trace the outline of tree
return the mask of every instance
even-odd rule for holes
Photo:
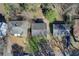
[[[48,9],[43,12],[45,17],[50,21],[48,22],[52,22],[56,20],[56,15],[55,11],[51,9]]]
[[[21,3],[19,4],[22,11],[34,11],[32,12],[36,11],[36,10],[39,6],[41,4],[27,4]]]
[[[12,52],[14,56],[21,54],[23,54],[24,53],[23,48],[24,47],[17,45],[19,44],[13,44],[12,47]]]
[[[56,20],[57,16],[56,10],[52,9],[53,7],[53,5],[51,4],[42,4],[41,6],[43,14],[44,14],[45,18],[49,20],[49,22],[52,22]]]

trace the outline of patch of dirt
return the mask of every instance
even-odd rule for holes
[[[26,38],[23,38],[10,35],[9,38],[9,39],[12,45],[13,44],[17,44],[23,47],[25,51],[26,45],[27,41],[26,43]]]

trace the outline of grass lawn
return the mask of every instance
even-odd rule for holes
[[[5,13],[8,14],[9,14],[11,8],[10,7],[8,4],[4,4]]]
[[[34,52],[39,51],[39,43],[42,41],[40,40],[45,38],[43,37],[37,37],[36,36],[32,37],[30,40],[29,38],[29,43],[31,52]]]
[[[35,37],[31,37],[33,38],[29,39],[29,43],[31,51],[34,52],[38,51],[39,50],[38,45],[38,39]]]

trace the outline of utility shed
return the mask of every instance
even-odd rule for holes
[[[32,23],[32,36],[37,36],[37,35],[41,36],[42,35],[46,36],[47,34],[47,27],[45,23]]]

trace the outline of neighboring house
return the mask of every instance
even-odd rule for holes
[[[2,22],[0,22],[0,37],[6,36],[7,29],[8,27],[6,23]]]
[[[47,36],[47,27],[46,23],[45,23],[41,21],[37,21],[39,20],[35,21],[36,22],[32,23],[32,36],[41,36],[42,35]]]
[[[54,22],[53,25],[53,35],[56,36],[66,36],[70,35],[70,28],[69,24],[64,23],[66,22],[60,21],[56,21],[58,22]]]
[[[9,29],[10,33],[11,34],[15,36],[20,36],[27,37],[27,33],[30,26],[28,22],[29,21],[10,21],[8,25],[9,25]]]
[[[9,27],[9,34],[8,38],[10,41],[11,42],[10,47],[11,48],[11,47],[13,44],[17,44],[23,47],[24,52],[25,50],[27,46],[26,47],[27,44],[26,39],[28,34],[28,30],[30,26],[28,22],[29,21],[9,21],[8,25]],[[10,49],[10,50],[11,50],[11,49]]]
[[[47,36],[45,35],[47,35],[47,31],[46,24],[44,23],[33,23],[32,26],[32,36],[43,35]]]
[[[61,22],[58,21],[56,22],[54,22],[53,25],[53,36],[60,38],[62,38],[64,42],[64,48],[68,48],[68,47],[70,44],[70,28],[69,24],[64,23],[66,22],[59,21]]]
[[[8,27],[5,19],[4,16],[3,17],[0,13],[0,38],[4,37],[5,35],[6,37],[6,34]]]
[[[4,16],[1,14],[0,15],[0,56],[4,54],[3,52],[4,50],[4,42],[3,37],[5,37],[6,36],[8,27]]]
[[[47,28],[46,23],[32,23],[32,36],[43,36],[41,35],[47,36]]]

